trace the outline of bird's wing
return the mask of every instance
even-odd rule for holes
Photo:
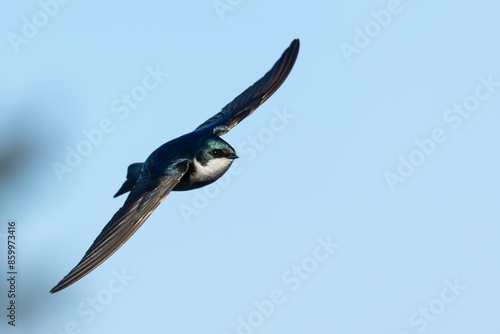
[[[223,135],[249,115],[270,97],[281,85],[285,80],[293,67],[299,51],[299,40],[295,39],[282,55],[269,72],[266,73],[261,79],[256,82],[223,108],[221,111],[206,121],[194,130],[206,129],[218,136]]]
[[[76,282],[97,267],[109,257],[131,237],[177,184],[182,177],[187,171],[189,167],[189,161],[183,161],[175,164],[165,172],[159,174],[151,172],[146,166],[142,171],[136,183],[124,204],[112,218],[104,228],[81,260],[74,269],[57,284],[50,292],[53,293],[61,290]]]

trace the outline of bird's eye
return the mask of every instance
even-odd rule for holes
[[[211,151],[211,155],[214,157],[217,157],[221,155],[221,150],[219,149],[214,149]]]

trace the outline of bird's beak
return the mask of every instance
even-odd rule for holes
[[[229,159],[234,159],[232,160],[239,158],[239,156],[235,154],[233,154],[226,157]]]

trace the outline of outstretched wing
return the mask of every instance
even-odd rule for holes
[[[53,293],[61,290],[74,283],[86,275],[102,263],[127,241],[138,229],[177,184],[188,169],[189,165],[189,161],[184,161],[173,165],[169,170],[159,175],[152,173],[146,168],[143,169],[136,183],[124,204],[112,218],[104,228],[81,260],[74,269],[57,284],[50,292]]]
[[[261,79],[256,82],[223,108],[222,110],[199,126],[195,131],[201,129],[207,129],[217,136],[223,135],[249,115],[270,97],[281,85],[285,80],[293,67],[299,51],[299,40],[295,39],[285,51],[279,60],[275,64],[270,71],[265,74]]]

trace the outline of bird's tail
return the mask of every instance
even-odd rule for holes
[[[123,194],[129,191],[133,188],[136,183],[143,166],[143,163],[132,163],[128,168],[127,173],[126,180],[118,191],[114,196],[114,198]]]

